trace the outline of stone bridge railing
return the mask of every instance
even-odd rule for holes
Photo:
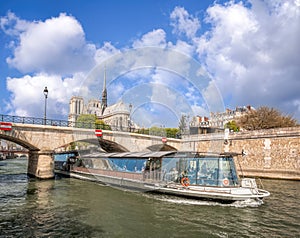
[[[124,151],[142,151],[148,148],[158,150],[158,147],[163,147],[174,148],[171,150],[180,150],[180,140],[169,138],[166,144],[162,141],[162,137],[150,135],[145,135],[128,132],[106,130],[102,130],[102,137],[99,139],[96,135],[95,129],[67,127],[38,124],[38,119],[33,122],[37,124],[25,124],[26,120],[21,123],[16,123],[16,117],[5,118],[5,123],[0,123],[0,139],[2,139],[13,142],[29,150],[28,174],[41,178],[48,178],[53,177],[53,153],[61,148],[65,148],[72,143],[77,142],[82,142],[92,144],[99,146],[104,150],[109,152]]]
[[[53,119],[48,119],[32,117],[27,117],[7,115],[0,114],[0,122],[6,122],[26,124],[39,125],[53,126],[64,127],[80,128],[89,129],[100,129],[107,130],[124,132],[128,132],[149,135],[150,134],[154,136],[160,136],[164,137],[165,136],[169,138],[178,138],[178,135],[169,134],[171,135],[169,135],[163,132],[164,128],[160,131],[155,132],[151,131],[149,133],[149,129],[140,128],[136,128],[131,126],[126,127],[124,126],[118,126],[106,124],[98,124],[90,122],[75,122],[63,120]]]

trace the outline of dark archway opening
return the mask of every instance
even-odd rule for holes
[[[146,148],[149,150],[152,151],[177,151],[177,149],[172,146],[171,146],[167,144],[154,144],[156,145],[152,145]]]

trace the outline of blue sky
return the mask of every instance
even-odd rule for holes
[[[145,126],[160,125],[177,127],[181,114],[207,116],[211,112],[248,105],[255,107],[264,106],[274,107],[300,120],[300,43],[300,0],[274,1],[269,0],[233,1],[201,1],[197,0],[181,1],[165,1],[161,0],[145,1],[120,1],[84,0],[70,1],[64,0],[32,1],[11,0],[0,2],[0,114],[39,117],[43,117],[44,103],[43,89],[46,85],[49,90],[48,108],[47,113],[49,118],[67,119],[69,108],[69,100],[72,95],[84,95],[87,99],[100,97],[105,65],[107,72],[109,105],[121,101],[133,104],[133,117],[138,124]],[[153,51],[143,50],[152,47]]]

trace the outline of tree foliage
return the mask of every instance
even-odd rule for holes
[[[85,128],[96,129],[100,129],[111,130],[111,127],[108,125],[102,120],[97,119],[97,116],[93,114],[80,114],[76,121],[76,127]]]
[[[76,127],[83,128],[95,128],[96,115],[92,114],[80,114],[77,119],[76,122]]]
[[[264,106],[262,106],[256,110],[252,110],[243,116],[238,120],[238,125],[242,128],[247,130],[251,130],[268,129],[274,128],[293,127],[298,125],[297,120],[288,115],[282,115],[278,110]]]
[[[149,128],[149,135],[161,136],[165,136],[165,128],[153,126],[154,127]]]
[[[179,129],[177,128],[165,128],[166,133],[166,137],[171,138],[176,138],[179,132]]]
[[[152,127],[150,128],[143,128],[138,130],[137,133],[142,134],[147,134],[157,136],[172,138],[176,138],[177,134],[179,133],[179,129],[177,128],[166,128],[156,127]]]
[[[96,119],[95,122],[96,129],[98,129],[111,130],[111,126],[107,124],[102,120]]]
[[[237,124],[236,121],[229,121],[229,122],[225,124],[225,128],[227,128],[231,131],[232,131],[236,132],[240,130],[240,128]]]

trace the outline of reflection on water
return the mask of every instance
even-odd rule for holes
[[[265,188],[273,194],[265,200],[263,204],[256,204],[250,201],[228,205],[174,197],[131,192],[103,186],[95,183],[66,178],[51,180],[42,180],[28,179],[26,175],[26,163],[23,159],[0,162],[0,237],[134,237],[299,237],[299,222],[300,218],[299,211],[300,204],[299,200],[300,182],[293,181],[263,180]]]

